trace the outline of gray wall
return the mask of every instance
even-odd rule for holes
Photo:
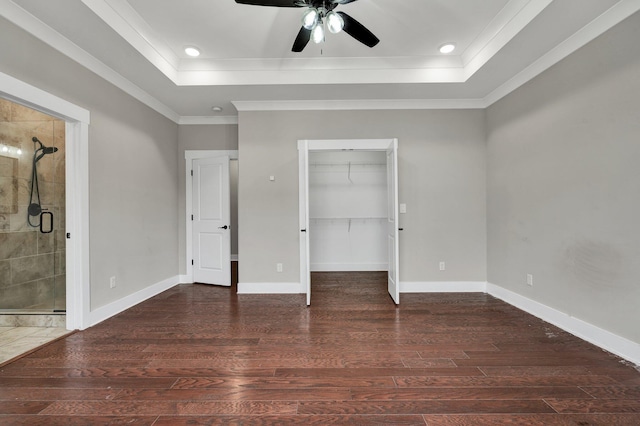
[[[239,187],[239,283],[299,283],[298,164],[297,139],[368,139],[399,138],[399,194],[401,203],[406,203],[408,212],[399,218],[404,230],[400,239],[401,281],[486,281],[486,252],[485,125],[484,112],[479,110],[446,111],[385,111],[241,112],[239,119],[239,152],[241,169]],[[447,261],[447,271],[438,271],[438,261]],[[276,273],[276,263],[284,263],[284,272]],[[275,182],[269,182],[269,175],[275,175]]]
[[[91,123],[89,129],[89,152],[91,309],[97,308],[136,292],[165,279],[176,276],[178,271],[178,234],[177,230],[178,180],[177,142],[178,138],[178,126],[92,73],[0,17],[0,71],[85,108],[91,112]],[[110,276],[117,276],[117,288],[109,289]]]
[[[487,110],[488,157],[488,281],[508,289],[636,342],[640,342],[640,284],[638,280],[640,273],[640,169],[637,162],[640,156],[640,45],[637,41],[640,15],[636,14],[496,104]],[[534,274],[534,287],[526,286],[526,273]]]
[[[178,188],[179,192],[178,209],[179,253],[179,266],[180,274],[186,274],[186,222],[185,218],[186,210],[185,154],[185,150],[238,150],[238,125],[180,125],[178,132]],[[238,254],[237,241],[237,227],[234,222],[237,215],[237,193],[233,193],[237,186],[237,180],[238,166],[237,162],[230,164],[231,179],[232,219],[232,245],[231,250],[232,254]]]

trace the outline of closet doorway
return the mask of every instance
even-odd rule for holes
[[[300,258],[301,284],[307,296],[307,306],[311,301],[311,271],[388,271],[388,292],[395,303],[399,304],[398,199],[397,158],[397,139],[370,140],[303,140],[298,142],[299,156],[299,177]]]

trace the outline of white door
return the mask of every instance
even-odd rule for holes
[[[309,215],[309,204],[308,200],[309,180],[309,153],[306,141],[302,141],[299,147],[299,171],[300,175],[299,184],[299,200],[300,206],[299,210],[300,238],[300,254],[301,262],[300,275],[301,283],[306,292],[306,302],[308,307],[310,305],[311,297],[310,257]]]
[[[398,237],[399,231],[398,224],[398,192],[397,169],[397,140],[394,139],[387,150],[387,162],[388,210],[388,243],[388,258],[389,262],[388,269],[388,292],[396,304],[400,303],[399,290],[399,244]]]
[[[230,195],[229,172],[229,156],[193,160],[193,204],[192,215],[193,269],[193,282],[231,286],[230,237]]]

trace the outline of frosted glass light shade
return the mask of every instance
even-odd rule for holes
[[[312,40],[317,44],[323,42],[325,34],[324,35],[324,30],[322,21],[320,21],[313,29],[311,35]]]
[[[344,26],[344,19],[337,13],[332,11],[327,14],[327,25],[330,32],[336,34],[343,30]]]
[[[318,13],[317,9],[313,8],[309,8],[308,10],[304,12],[302,20],[302,24],[305,29],[310,30],[316,26],[318,19]]]

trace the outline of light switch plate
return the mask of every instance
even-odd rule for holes
[[[403,214],[407,212],[406,208],[406,204],[402,203],[399,206],[399,213],[403,213]]]

